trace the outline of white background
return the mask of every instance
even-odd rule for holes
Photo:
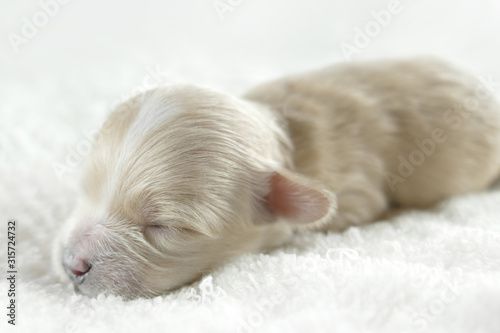
[[[33,16],[41,10],[39,1],[3,1],[0,5],[0,74],[48,77],[63,74],[75,80],[85,76],[89,84],[98,84],[99,76],[96,72],[105,71],[108,76],[131,75],[141,78],[147,65],[157,65],[170,74],[170,81],[187,81],[219,87],[239,94],[250,85],[273,77],[323,66],[345,60],[340,48],[342,42],[353,43],[356,28],[364,29],[366,24],[373,20],[371,12],[387,9],[390,0],[314,0],[310,1],[288,0],[220,0],[219,2],[235,4],[231,10],[219,15],[212,0],[166,1],[70,0],[59,8],[57,13],[25,44],[19,45],[19,52],[15,53],[8,37],[9,32],[22,35],[23,16],[33,23]],[[391,16],[391,21],[354,59],[421,54],[438,55],[466,65],[481,75],[497,72],[500,55],[500,0],[401,0],[401,13]]]

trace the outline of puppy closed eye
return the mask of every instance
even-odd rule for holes
[[[175,239],[192,233],[193,231],[186,228],[175,226],[160,224],[149,224],[144,227],[144,233],[147,238],[154,240],[157,238],[166,239],[164,238],[171,239]]]

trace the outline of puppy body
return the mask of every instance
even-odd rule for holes
[[[194,86],[178,86],[150,91],[120,106],[108,119],[89,159],[84,177],[82,199],[55,246],[55,263],[60,267],[61,258],[65,269],[80,291],[90,295],[109,291],[128,297],[161,294],[197,278],[237,254],[280,245],[288,239],[294,229],[305,227],[320,230],[341,230],[347,227],[372,221],[392,204],[416,207],[427,207],[449,196],[484,189],[500,174],[500,108],[488,90],[478,81],[440,62],[429,60],[414,60],[402,62],[380,62],[338,66],[312,73],[284,79],[258,87],[241,99]]]
[[[500,172],[500,108],[491,91],[479,81],[442,62],[429,59],[395,62],[389,61],[335,66],[331,68],[266,84],[251,91],[245,97],[270,106],[276,110],[282,110],[295,149],[292,154],[293,168],[299,173],[318,180],[337,196],[338,212],[323,229],[343,229],[349,225],[369,222],[392,205],[407,207],[428,207],[450,196],[481,190],[490,185]]]

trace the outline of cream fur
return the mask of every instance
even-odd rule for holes
[[[92,267],[77,288],[88,295],[109,292],[131,297],[161,294],[199,278],[202,274],[238,254],[278,246],[287,240],[295,229],[342,230],[349,226],[373,221],[391,206],[428,207],[449,196],[481,190],[490,185],[500,173],[500,107],[480,82],[441,62],[427,59],[391,61],[341,65],[315,72],[283,79],[256,88],[240,99],[207,89],[189,85],[154,89],[118,107],[109,118],[88,162],[82,188],[82,200],[55,247],[55,261],[58,268],[63,254],[85,260]],[[414,141],[425,142],[436,137],[433,153],[421,152],[425,160],[408,176],[400,176],[401,156],[406,159],[420,147]],[[470,101],[476,101],[474,110],[459,109]]]

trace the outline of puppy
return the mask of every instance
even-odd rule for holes
[[[108,118],[89,158],[83,178],[81,199],[55,246],[55,264],[61,266],[82,293],[89,295],[107,292],[129,298],[163,294],[192,281],[238,254],[275,247],[287,241],[295,230],[306,228],[324,231],[339,230],[373,221],[391,206],[428,207],[447,197],[486,189],[500,175],[500,108],[491,91],[479,81],[439,61],[428,59],[385,61],[340,65],[314,72],[282,79],[256,88],[240,99],[189,84],[151,90],[119,106]]]

